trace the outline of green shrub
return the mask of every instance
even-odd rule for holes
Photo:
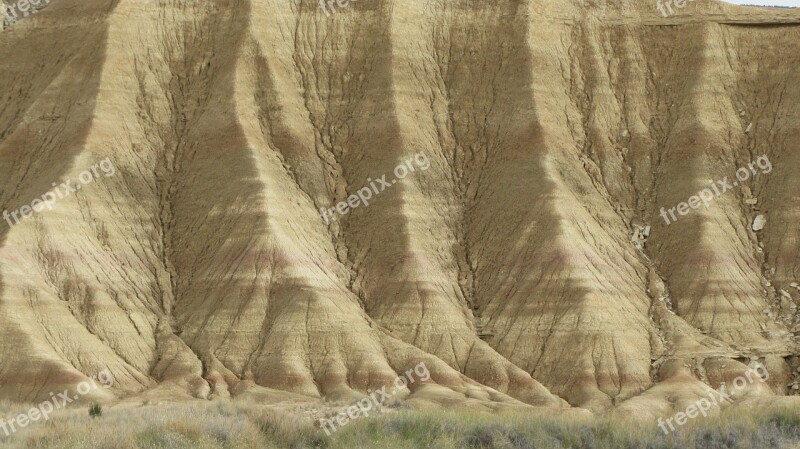
[[[93,418],[96,418],[102,416],[102,407],[98,404],[94,404],[90,406],[89,411],[89,416]]]

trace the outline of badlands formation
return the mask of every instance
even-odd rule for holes
[[[579,408],[652,418],[677,412],[761,362],[770,376],[735,395],[732,408],[798,401],[800,272],[800,13],[785,9],[746,8],[700,0],[662,15],[655,0],[359,0],[328,14],[313,0],[55,0],[0,32],[0,209],[18,214],[0,222],[0,399],[39,402],[106,369],[114,375],[114,389],[94,391],[87,400],[104,402],[227,398],[272,401],[351,400],[425,362],[432,377],[400,395],[412,403],[497,409],[507,407]],[[409,160],[428,162],[363,204],[325,218],[320,215]],[[673,220],[661,215],[762,157],[749,179]],[[33,203],[60,189],[57,201]],[[81,190],[59,188],[69,180]],[[79,182],[94,170],[94,183]]]

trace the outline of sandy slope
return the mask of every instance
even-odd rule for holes
[[[698,1],[666,19],[648,2],[410,0],[402,2],[359,0],[328,18],[313,1],[60,0],[0,33],[0,209],[13,211],[108,157],[116,171],[16,226],[0,225],[0,397],[35,401],[109,367],[117,380],[115,395],[345,399],[388,383],[422,361],[432,370],[431,382],[410,388],[420,400],[582,407],[654,414],[680,409],[687,402],[758,361],[770,368],[769,387],[752,388],[752,396],[792,394],[800,362],[797,337],[800,266],[799,104],[800,14],[790,10],[749,9]],[[766,153],[774,168],[668,226],[658,214]],[[328,225],[318,211],[330,207],[423,151],[430,164]],[[638,248],[630,238],[638,227],[651,226],[648,240]],[[759,213],[767,218],[766,228],[754,233],[750,224]]]

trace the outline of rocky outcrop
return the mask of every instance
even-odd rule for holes
[[[504,405],[664,410],[677,406],[671,396],[695,397],[747,364],[764,363],[771,372],[769,388],[757,388],[752,395],[792,394],[798,367],[798,214],[796,141],[799,89],[793,81],[800,50],[800,14],[787,10],[737,8],[714,2],[692,3],[668,17],[643,2],[413,0],[404,2],[358,1],[325,13],[315,1],[60,0],[0,34],[5,89],[0,92],[0,208],[19,214],[0,227],[0,397],[31,401],[107,368],[115,375],[116,396],[166,394],[184,397],[346,398],[383,386],[422,361],[431,369],[431,382],[410,387],[411,399],[486,401]],[[761,157],[771,164],[754,166],[750,179],[685,214],[661,215],[718,181]],[[82,188],[44,204],[31,203],[56,189],[68,179]],[[357,207],[351,195],[373,184],[374,197]],[[324,219],[319,212],[353,202]],[[414,167],[400,180],[396,166]],[[757,216],[765,217],[763,229],[751,228]]]

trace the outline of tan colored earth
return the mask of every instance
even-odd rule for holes
[[[0,210],[14,212],[93,168],[95,181],[18,221],[0,220],[0,399],[39,402],[107,368],[114,376],[114,389],[93,391],[87,401],[122,401],[239,398],[270,402],[347,401],[388,384],[423,362],[432,376],[399,395],[413,403],[451,406],[580,408],[650,418],[677,412],[761,362],[770,378],[747,386],[731,407],[800,403],[800,175],[800,11],[789,9],[751,8],[697,0],[665,17],[651,0],[358,0],[328,15],[312,0],[57,0],[0,32]],[[762,157],[749,180],[667,224],[660,214]],[[417,169],[328,224],[319,213],[336,205],[406,162]]]

